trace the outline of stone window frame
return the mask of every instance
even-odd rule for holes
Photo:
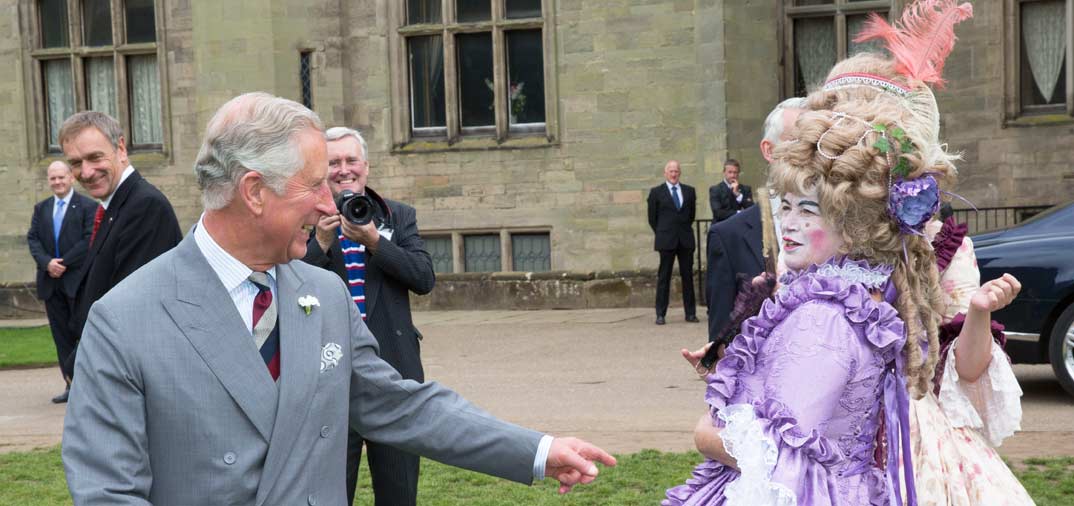
[[[1037,113],[1023,110],[1021,96],[1021,71],[1022,67],[1021,48],[1021,4],[1038,0],[1004,0],[1003,11],[1005,57],[1004,74],[1005,94],[1004,127],[1016,127],[1074,123],[1074,0],[1065,0],[1066,8],[1066,62],[1066,82],[1064,110],[1057,110]]]
[[[820,17],[833,17],[836,25],[836,63],[847,57],[847,45],[850,36],[847,32],[847,16],[865,14],[880,11],[887,11],[889,20],[893,19],[901,14],[908,0],[831,0],[827,3],[818,5],[795,5],[801,0],[781,0],[782,14],[779,18],[782,25],[780,31],[783,40],[782,47],[782,89],[784,97],[796,97],[796,89],[794,45],[794,19]],[[806,87],[817,83],[806,83]]]
[[[477,235],[498,235],[500,240],[501,270],[495,272],[514,272],[514,257],[512,249],[512,236],[518,234],[547,234],[549,238],[549,261],[550,271],[555,269],[554,239],[551,227],[506,227],[504,228],[482,228],[443,230],[422,231],[421,235],[426,239],[435,238],[446,238],[450,237],[452,246],[452,262],[453,268],[451,274],[468,273],[465,268],[465,237]]]
[[[392,153],[485,150],[499,148],[529,148],[550,146],[558,143],[558,119],[556,39],[555,29],[554,0],[541,0],[541,20],[512,20],[505,17],[504,0],[492,0],[492,21],[460,23],[456,21],[456,0],[441,0],[442,24],[407,25],[406,1],[389,1],[389,50],[392,126]],[[495,115],[495,129],[493,135],[482,134],[468,135],[462,131],[459,108],[458,71],[455,35],[480,32],[492,32],[493,44],[493,70],[496,83],[507,83],[506,46],[505,30],[541,29],[544,64],[545,120],[543,131],[516,130],[509,127],[506,87],[500,84],[494,91]],[[443,41],[444,65],[446,135],[436,137],[415,137],[412,130],[411,116],[409,66],[407,54],[407,37],[441,35]]]
[[[82,0],[66,0],[68,20],[68,48],[42,48],[39,9],[40,0],[19,0],[21,29],[28,58],[24,64],[25,78],[29,91],[27,95],[32,98],[27,117],[33,119],[27,126],[28,139],[32,142],[31,155],[40,160],[60,154],[58,150],[49,146],[47,100],[44,89],[43,61],[68,58],[71,65],[76,111],[87,110],[87,98],[84,60],[93,57],[111,56],[115,76],[116,110],[129,151],[155,154],[170,160],[171,129],[170,122],[171,117],[167,57],[165,41],[167,31],[164,24],[165,0],[153,0],[156,41],[152,42],[126,44],[126,0],[110,0],[113,45],[91,47],[83,45]],[[156,55],[160,92],[161,144],[134,146],[131,141],[131,117],[127,57],[149,55]]]

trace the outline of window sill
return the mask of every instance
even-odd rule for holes
[[[161,151],[134,151],[129,153],[130,164],[138,170],[155,170],[167,167],[171,164],[170,157],[168,153]]]
[[[1064,113],[1055,113],[1051,114],[1024,115],[1017,118],[1005,120],[1004,127],[1018,128],[1027,127],[1069,125],[1074,123],[1074,117]]]
[[[441,138],[414,138],[406,145],[393,147],[391,153],[396,154],[448,152],[461,151],[485,151],[505,149],[535,149],[551,147],[559,145],[558,141],[552,140],[543,135],[534,135],[509,138],[501,143],[490,137],[465,137],[453,143]]]

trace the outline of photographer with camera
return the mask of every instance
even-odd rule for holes
[[[413,324],[408,293],[427,294],[432,290],[435,280],[432,261],[418,232],[415,209],[402,203],[382,198],[366,185],[369,171],[366,142],[358,131],[343,126],[326,130],[328,161],[328,183],[340,213],[320,219],[307,244],[307,253],[303,259],[307,263],[333,271],[344,280],[367,325],[379,343],[381,358],[391,365],[405,378],[424,382],[419,341],[422,337]],[[420,460],[418,456],[368,440],[351,429],[348,438],[347,467],[347,491],[349,501],[353,504],[363,441],[367,448],[376,505],[415,505]]]

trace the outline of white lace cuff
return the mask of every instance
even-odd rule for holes
[[[771,481],[772,472],[777,462],[779,453],[775,442],[765,435],[761,419],[757,418],[754,408],[751,404],[733,404],[725,407],[718,412],[718,416],[726,425],[719,434],[728,453],[735,458],[741,475],[727,486],[724,493],[728,506],[744,505],[771,506],[797,506],[796,494],[782,484]]]
[[[951,347],[946,360],[939,396],[939,404],[954,427],[966,427],[976,429],[994,447],[1000,446],[1005,439],[1021,429],[1022,410],[1020,400],[1022,392],[1009,361],[998,344],[992,341],[991,356],[987,371],[974,382],[967,382],[959,377],[956,367],[956,349],[958,342],[957,337]]]

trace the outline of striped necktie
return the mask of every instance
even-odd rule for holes
[[[277,311],[277,305],[271,291],[269,279],[267,273],[254,271],[248,278],[259,290],[253,304],[252,322],[253,326],[252,333],[256,344],[274,380],[278,379],[280,371],[280,353]]]

